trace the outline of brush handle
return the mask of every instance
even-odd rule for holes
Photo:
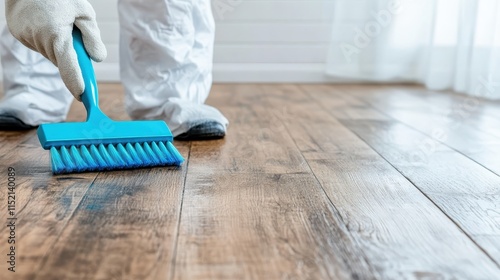
[[[85,89],[81,96],[82,101],[87,111],[87,122],[98,122],[104,118],[109,119],[102,112],[99,107],[98,100],[98,89],[93,66],[90,57],[85,49],[82,37],[81,31],[75,26],[73,30],[73,45],[77,55],[78,61],[83,77],[85,85]]]

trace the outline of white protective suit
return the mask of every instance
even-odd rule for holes
[[[151,0],[138,1],[134,0],[120,0],[118,5],[120,20],[120,64],[122,81],[126,90],[126,108],[132,119],[161,119],[165,120],[175,136],[184,133],[193,127],[208,121],[215,122],[227,127],[228,121],[217,109],[203,104],[208,96],[212,82],[212,66],[214,35],[214,23],[209,0],[195,1]],[[49,61],[39,54],[28,49],[10,35],[5,29],[1,36],[2,43],[1,50],[4,79],[5,96],[0,105],[0,113],[9,111],[28,125],[36,125],[49,122],[59,122],[65,119],[73,98],[60,79],[57,68]]]

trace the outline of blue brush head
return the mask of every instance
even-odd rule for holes
[[[173,137],[168,127],[164,121],[114,121],[109,118],[98,108],[98,90],[93,67],[90,59],[84,47],[80,30],[75,27],[73,33],[73,43],[85,84],[85,89],[81,97],[87,111],[87,122],[78,123],[42,124],[38,130],[38,137],[43,148],[51,151],[52,168],[55,174],[77,172],[133,168],[144,167],[174,165],[180,165],[184,160],[182,156],[172,144]]]
[[[51,155],[52,170],[54,174],[96,171],[103,171],[119,169],[128,169],[157,166],[167,166],[171,165],[180,166],[184,160],[182,156],[172,144],[172,142],[153,142],[118,144],[108,144],[72,146],[63,146],[59,148],[54,147],[50,149]]]
[[[100,124],[95,124],[91,122],[48,124],[41,125],[37,131],[39,139],[44,149],[50,150],[51,154],[52,170],[54,174],[110,170],[172,165],[179,166],[185,160],[172,143],[173,136],[164,121],[129,121],[117,122],[103,117]]]

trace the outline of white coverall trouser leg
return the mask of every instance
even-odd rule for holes
[[[118,8],[120,19],[120,70],[122,81],[126,90],[126,110],[133,119],[162,119],[166,121],[174,135],[182,134],[192,127],[207,121],[215,121],[227,127],[228,120],[216,109],[203,104],[208,96],[212,82],[212,66],[214,35],[215,28],[209,0],[145,0],[141,1],[131,0],[119,0]],[[71,94],[66,90],[55,67],[40,55],[24,47],[4,30],[2,52],[6,96],[0,105],[0,114],[4,108],[21,112],[19,118],[28,124],[35,125],[43,123],[61,121],[65,118],[72,100]]]
[[[0,114],[6,113],[21,120],[26,124],[35,126],[43,123],[58,122],[64,121],[74,98],[64,84],[60,76],[57,68],[48,60],[38,53],[27,48],[11,35],[6,27],[1,34],[0,43],[0,49],[3,72],[3,78],[4,96],[0,104]]]
[[[131,0],[119,0],[119,11],[121,28],[120,43],[121,77],[126,90],[126,110],[133,119],[165,119],[174,135],[178,135],[197,125],[209,120],[214,120],[226,127],[228,123],[227,119],[216,109],[203,104],[208,96],[212,83],[212,66],[215,25],[209,0],[145,0],[141,1]]]

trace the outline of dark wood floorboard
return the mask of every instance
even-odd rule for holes
[[[364,87],[355,87],[357,100],[353,102],[348,101],[337,118],[347,127],[355,133],[394,166],[460,226],[496,263],[500,265],[500,216],[498,210],[500,206],[500,177],[466,156],[467,152],[461,153],[447,146],[448,133],[450,124],[446,125],[433,122],[428,122],[434,129],[427,135],[418,131],[409,124],[393,117],[390,110],[400,110],[405,104],[398,99],[398,109],[390,108],[387,104],[385,109],[380,109],[376,106],[370,107],[369,91],[378,89],[371,87],[365,88],[366,92],[362,91]],[[337,98],[344,99],[341,95],[346,94],[351,100],[350,87],[336,87],[328,94],[321,93],[322,90],[328,92],[328,88],[311,86],[304,89],[325,105],[335,90]],[[406,93],[405,88],[399,88],[397,92],[401,95],[401,100],[405,100],[403,96],[411,96],[411,102],[406,103],[406,110],[423,110],[423,105],[415,94],[415,89],[410,87]],[[465,137],[463,146],[483,145]],[[449,95],[432,93],[436,95],[444,95],[451,105],[454,98],[464,98]],[[428,93],[422,93],[426,100],[433,103],[434,97],[427,96]],[[477,135],[485,137],[492,137],[483,132],[475,130]],[[445,111],[449,109],[442,104],[441,110]],[[471,131],[472,127],[467,127],[467,131]],[[382,93],[377,93],[378,99]],[[381,100],[376,104],[383,104]]]
[[[0,255],[2,256],[1,279],[33,279],[43,264],[45,256],[48,254],[67,225],[75,210],[97,174],[85,174],[54,177],[49,173],[49,155],[42,150],[33,130],[17,136],[12,139],[2,141],[2,147],[10,147],[7,152],[3,151],[2,158],[0,164],[2,172],[0,194],[1,207],[0,218],[4,226],[0,227],[0,235],[6,237],[0,247]],[[10,231],[7,225],[7,217],[9,217],[7,209],[7,173],[9,167],[15,168],[17,186],[15,195],[16,207],[16,233],[17,261],[18,265],[15,273],[7,272],[6,260],[7,250],[11,244],[6,244]],[[14,135],[13,132],[0,132],[0,134]]]
[[[497,162],[485,153],[474,157],[478,145],[494,149],[498,133],[489,131],[499,122],[500,106],[493,102],[480,102],[461,127],[440,142],[432,139],[427,126],[439,127],[447,122],[432,121],[463,102],[459,96],[432,92],[413,86],[387,86],[222,84],[214,86],[208,103],[219,108],[231,122],[227,138],[209,142],[174,142],[188,161],[180,168],[161,168],[51,176],[48,153],[40,148],[35,133],[0,132],[0,164],[2,171],[13,165],[18,171],[18,272],[10,275],[3,264],[0,279],[446,279],[500,279],[498,234],[500,230],[499,177],[494,174]],[[102,109],[114,119],[128,119],[123,107],[123,88],[114,84],[102,84],[100,88]],[[416,141],[437,143],[423,165],[414,166],[410,162]],[[74,103],[67,120],[82,121],[86,115],[81,104]],[[0,205],[6,205],[6,188],[0,188]],[[0,246],[0,255],[7,255],[6,243]],[[465,116],[450,115],[446,119],[456,121]],[[1,227],[0,236],[7,236],[7,228]],[[5,221],[8,213],[1,211],[0,220]]]
[[[374,153],[369,146],[363,143],[352,133],[348,133],[346,128],[333,123],[329,124],[321,123],[312,126],[310,122],[303,122],[295,120],[290,123],[290,128],[299,146],[308,160],[313,170],[320,180],[325,180],[324,186],[335,206],[339,209],[343,206],[342,202],[336,202],[341,196],[341,186],[345,186],[349,199],[353,194],[348,192],[364,187],[368,189],[359,192],[365,199],[356,202],[350,201],[344,204],[349,207],[355,204],[355,208],[346,211],[347,221],[351,218],[353,224],[364,218],[352,218],[353,214],[365,208],[372,209],[383,202],[384,195],[389,195],[388,201],[383,205],[379,211],[387,211],[393,215],[391,220],[396,221],[398,226],[389,232],[397,234],[397,228],[402,229],[408,225],[408,232],[414,232],[410,229],[415,225],[407,224],[408,221],[415,221],[424,216],[429,224],[429,232],[436,230],[439,226],[437,220],[441,219],[447,220],[437,214],[423,214],[423,209],[431,210],[429,207],[417,206],[412,209],[406,202],[401,202],[405,207],[401,207],[397,214],[390,210],[399,200],[406,201],[405,194],[415,198],[407,200],[412,204],[425,203],[428,199],[419,196],[411,183],[391,172],[392,167]],[[496,224],[496,214],[479,211],[483,215],[485,230],[489,229]],[[498,205],[493,196],[483,198],[486,204],[486,211],[498,209]],[[358,101],[354,102],[344,100],[340,102],[334,100],[331,105],[342,104],[343,110],[349,109],[348,103],[353,104],[358,114],[360,109]],[[489,173],[489,180],[496,180],[496,176],[470,160],[466,159],[469,165],[475,166],[478,171]],[[365,218],[370,222],[371,229],[373,232],[373,224],[379,223],[386,229],[387,220],[371,220],[374,216],[368,214]],[[326,100],[314,99],[329,110]],[[418,231],[422,231],[425,223],[418,222]],[[461,241],[456,240],[459,243],[449,248],[460,248]],[[425,252],[418,252],[417,255],[429,257]],[[368,199],[373,199],[372,203],[361,204]],[[426,240],[425,234],[415,239]],[[377,191],[381,191],[384,194],[377,198]],[[492,182],[491,181],[489,191],[494,191]],[[353,167],[348,169],[349,162],[353,162]],[[432,172],[427,179],[433,181]],[[441,237],[445,238],[446,226]],[[450,266],[449,270],[456,270],[455,266]],[[458,206],[449,202],[449,207]],[[366,115],[377,113],[368,111]],[[456,278],[464,273],[456,273]],[[362,178],[357,182],[356,175]],[[380,135],[385,135],[384,131],[380,131]],[[396,195],[391,195],[392,191],[396,191]],[[362,187],[354,188],[359,183]],[[409,258],[414,261],[419,257]],[[413,250],[406,255],[417,252]],[[439,170],[445,173],[450,170]],[[373,256],[374,262],[379,260]],[[450,264],[447,260],[443,265]],[[413,139],[411,134],[407,139]],[[471,198],[477,194],[471,193]],[[325,122],[333,118],[322,120]],[[437,258],[443,260],[444,256]],[[415,266],[415,261],[410,264]],[[376,129],[373,133],[379,133]],[[344,172],[342,168],[348,168]],[[454,182],[450,182],[451,188]],[[382,266],[377,264],[376,268]],[[386,252],[390,251],[389,246]]]
[[[500,132],[500,118],[494,108],[499,108],[500,104],[493,102],[488,102],[470,97],[451,94],[430,92],[424,89],[411,87],[407,88],[389,89],[382,87],[367,94],[365,89],[359,87],[341,87],[333,91],[339,95],[345,94],[357,97],[382,113],[400,122],[408,125],[430,136],[437,135],[442,135],[440,141],[470,158],[487,168],[500,175]]]

